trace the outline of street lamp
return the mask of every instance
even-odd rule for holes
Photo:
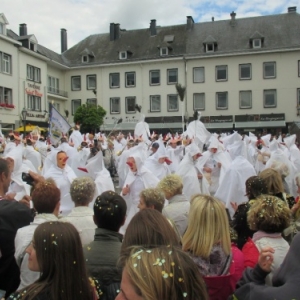
[[[26,132],[26,123],[27,111],[24,107],[21,113],[23,124],[24,128],[23,132],[24,130],[23,134],[25,138]]]

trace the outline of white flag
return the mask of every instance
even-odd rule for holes
[[[51,110],[50,129],[50,140],[52,144],[57,144],[60,140],[61,139],[63,134],[66,134],[71,127],[71,126],[61,114],[52,106]]]

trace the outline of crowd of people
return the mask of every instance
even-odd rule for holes
[[[36,130],[24,138],[12,132],[7,137],[1,136],[3,152],[0,161],[0,299],[68,299],[169,300],[208,299],[212,300],[233,299],[300,299],[298,284],[300,262],[298,252],[300,221],[300,155],[295,136],[241,135],[237,132],[230,134],[210,134],[199,120],[191,121],[183,135],[169,134],[163,136],[149,131],[148,124],[142,120],[137,125],[134,134],[110,133],[82,134],[78,125],[68,137],[63,136],[58,145],[52,145]]]

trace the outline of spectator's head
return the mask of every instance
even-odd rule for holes
[[[0,193],[0,196],[3,196],[6,194],[9,188],[11,181],[11,170],[10,170],[8,161],[4,159],[0,158],[0,186],[2,194],[2,195]]]
[[[37,227],[34,233],[32,241],[26,250],[29,257],[28,267],[31,271],[40,272],[40,278],[34,283],[26,288],[26,299],[34,299],[42,291],[46,288],[54,299],[77,299],[80,292],[87,299],[94,299],[91,285],[88,279],[81,241],[78,231],[72,224],[63,222],[45,222]]]
[[[155,142],[154,142],[151,147],[151,151],[154,153],[156,153],[159,147],[159,143]]]
[[[75,204],[75,207],[80,206],[88,206],[91,201],[93,200],[95,193],[96,186],[94,181],[92,178],[88,177],[81,177],[79,178],[75,178],[72,183],[70,189],[70,193],[72,200]]]
[[[115,300],[134,299],[152,300],[157,299],[174,299],[179,300],[194,299],[208,300],[207,290],[201,275],[196,265],[191,259],[189,255],[185,253],[177,247],[172,247],[162,246],[154,248],[145,248],[138,246],[130,248],[131,252],[124,260],[122,279],[121,286],[121,291]]]
[[[164,177],[159,183],[157,187],[160,189],[161,189],[165,196],[165,198],[169,200],[171,198],[176,195],[181,194],[182,194],[183,184],[182,179],[179,175],[175,174],[171,174]]]
[[[212,250],[215,245],[220,245],[228,256],[231,250],[231,246],[229,226],[229,222],[225,207],[223,203],[217,199],[211,196],[198,194],[192,197],[190,211],[188,218],[188,226],[182,240],[183,248],[184,251],[190,251],[193,255],[208,258]]]
[[[169,221],[159,212],[153,209],[143,209],[138,212],[131,220],[126,230],[126,233],[122,245],[121,253],[126,254],[128,251],[128,247],[135,245],[139,245],[145,247],[156,247],[162,245],[172,245],[179,246],[179,241],[177,236]]]
[[[160,212],[162,212],[164,205],[165,199],[163,194],[159,189],[155,188],[147,188],[149,189],[144,189],[140,194],[140,198],[139,202],[138,207],[140,210],[148,208],[157,210]]]
[[[94,205],[94,221],[98,228],[103,228],[109,230],[118,232],[120,228],[125,222],[127,206],[125,200],[118,194],[112,191],[106,191],[96,198]]]
[[[32,199],[33,205],[38,214],[46,213],[51,214],[55,214],[57,217],[59,213],[60,203],[60,198],[61,194],[59,189],[56,185],[53,179],[47,179],[47,180],[37,183],[32,193]]]
[[[259,177],[264,180],[265,183],[267,187],[267,194],[272,195],[276,195],[284,192],[284,188],[281,176],[278,171],[275,170],[270,168],[268,168],[259,173]]]
[[[290,218],[290,210],[286,202],[279,198],[275,196],[267,195],[260,195],[257,199],[251,206],[248,212],[247,218],[250,229],[256,231],[260,230],[269,233],[280,233],[289,226]]]
[[[248,178],[245,183],[246,187],[246,194],[249,200],[255,199],[256,198],[260,195],[263,194],[267,194],[268,190],[267,191],[267,186],[264,180],[258,176],[252,176]]]

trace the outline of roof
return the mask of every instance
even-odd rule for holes
[[[235,18],[233,22],[231,18],[226,20],[214,21],[193,24],[189,30],[186,24],[160,27],[156,26],[156,36],[151,36],[150,28],[133,30],[120,30],[119,38],[113,41],[110,40],[110,32],[106,33],[90,35],[71,48],[67,50],[62,54],[56,53],[40,45],[37,48],[37,52],[63,65],[71,67],[75,67],[83,65],[91,65],[160,59],[162,60],[177,57],[202,56],[227,55],[231,55],[235,53],[257,53],[260,51],[275,51],[287,49],[296,49],[300,48],[300,15],[295,12],[281,14],[244,18]],[[258,48],[252,49],[250,41],[255,38],[259,38],[263,39],[262,48]],[[204,44],[213,42],[217,44],[216,51],[207,53],[206,54]],[[160,56],[160,48],[168,46],[170,52],[165,56]],[[119,60],[119,53],[123,51],[127,51],[128,55],[126,60]],[[20,37],[9,29],[7,35],[19,41]],[[90,56],[89,62],[82,62],[82,55],[89,54]]]

